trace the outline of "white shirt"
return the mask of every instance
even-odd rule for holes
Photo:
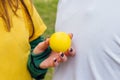
[[[72,48],[73,46],[76,50],[76,56],[74,57],[69,57],[68,61],[64,63],[63,63],[56,68],[55,71],[54,75],[53,80],[120,80],[120,0],[61,0],[59,1],[58,10],[56,24],[56,31],[64,31],[68,33],[73,33],[73,41]]]

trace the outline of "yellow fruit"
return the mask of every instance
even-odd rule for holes
[[[69,35],[64,32],[57,32],[53,34],[52,34],[50,38],[50,43],[49,41],[51,49],[56,52],[64,52],[68,50],[66,49],[69,49],[71,45],[71,40],[69,36],[67,36]]]

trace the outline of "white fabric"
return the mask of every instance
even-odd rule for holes
[[[76,56],[74,57],[69,57],[68,61],[62,64],[55,69],[55,73],[53,79],[54,80],[120,80],[120,0],[61,0],[59,1],[58,10],[56,24],[56,31],[64,31],[68,33],[70,32],[71,33],[72,32],[74,36],[73,37],[73,45],[72,45],[76,50]]]

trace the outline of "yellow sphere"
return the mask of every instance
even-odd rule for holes
[[[68,50],[66,49],[69,49],[71,45],[71,40],[69,36],[67,36],[69,35],[64,32],[57,32],[53,34],[52,34],[50,38],[50,43],[49,41],[51,49],[56,52],[64,52]]]

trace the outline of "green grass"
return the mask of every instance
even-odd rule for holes
[[[57,4],[58,0],[34,0],[34,5],[35,3],[36,8],[38,11],[38,12],[47,26],[47,30],[44,35],[47,36],[51,35],[54,31],[54,28],[56,16]]]
[[[54,28],[56,16],[57,5],[58,1],[56,0],[33,0],[36,8],[38,12],[42,18],[47,27],[47,30],[44,35],[45,37],[49,37],[54,31]],[[49,69],[45,78],[45,80],[52,80],[52,77],[54,69],[53,68],[49,68]]]

